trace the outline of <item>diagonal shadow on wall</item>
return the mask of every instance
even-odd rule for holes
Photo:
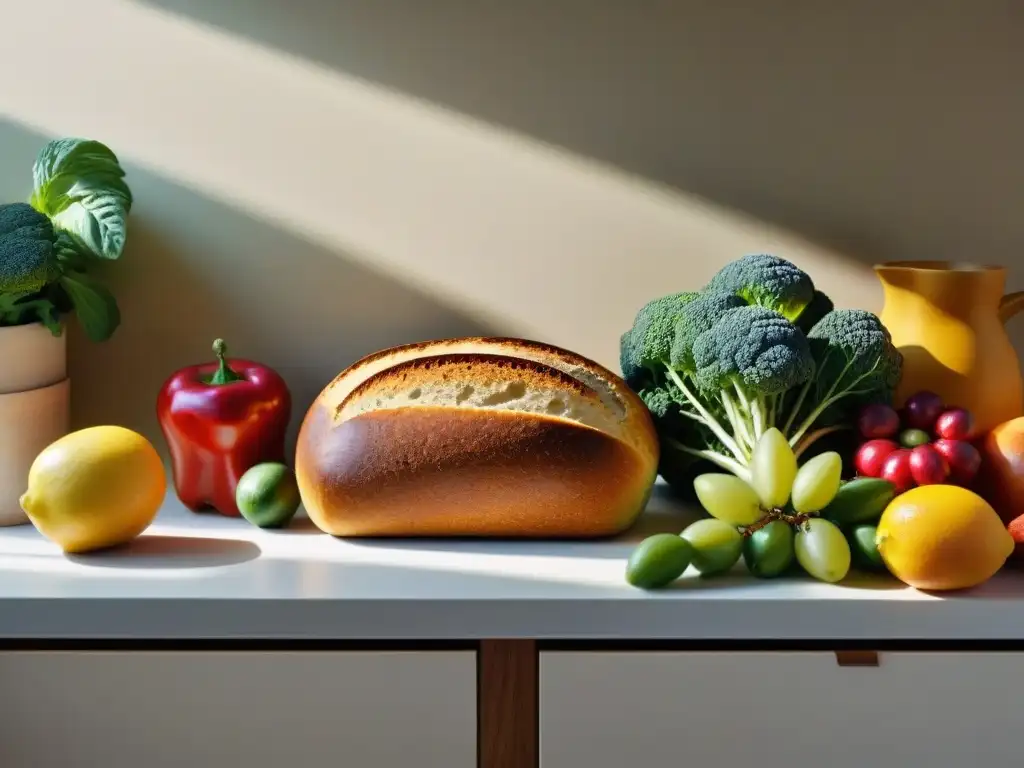
[[[137,199],[130,218],[128,243],[122,258],[95,271],[114,291],[122,312],[122,325],[110,341],[92,345],[72,322],[68,341],[74,427],[113,422],[139,430],[162,446],[155,419],[155,396],[166,377],[177,368],[210,359],[212,339],[224,337],[233,355],[256,359],[277,369],[287,379],[294,401],[290,446],[302,415],[322,388],[344,367],[362,355],[404,342],[463,335],[509,332],[509,328],[495,328],[447,306],[411,286],[382,275],[336,251],[312,243],[149,172],[127,165],[128,180]],[[40,147],[50,138],[0,120],[0,143],[7,158],[24,157],[25,175],[0,180],[0,197],[7,200],[23,199],[31,189],[31,163]]]
[[[250,0],[242,6],[201,0],[136,0],[343,72],[610,163],[797,232],[868,263],[886,259],[969,258],[1015,265],[1024,246],[1024,217],[1018,215],[1024,165],[1015,162],[1024,125],[1017,73],[1024,71],[1024,9],[999,0],[934,0],[923,14],[916,3],[876,0],[839,4],[800,0],[768,8],[758,0],[723,3],[683,0],[624,3],[617,0],[521,0],[512,4],[471,0],[331,0]]]

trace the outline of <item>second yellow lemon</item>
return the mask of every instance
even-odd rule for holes
[[[953,590],[973,587],[991,578],[1003,565],[1014,549],[1014,543],[994,509],[978,495],[961,487],[946,485],[928,485],[915,488],[895,498],[884,511],[877,526],[876,545],[879,553],[891,573],[903,582],[922,590]]]
[[[146,438],[131,430],[117,426],[97,426],[76,431],[57,440],[39,454],[30,469],[26,491],[21,498],[21,505],[32,523],[43,535],[60,546],[66,553],[79,553],[123,544],[138,536],[151,524],[161,506],[166,490],[166,475],[158,452]]]

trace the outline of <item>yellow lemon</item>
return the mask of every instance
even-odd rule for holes
[[[29,471],[28,488],[19,502],[32,523],[42,535],[59,545],[66,553],[79,553],[123,544],[138,536],[149,526],[159,510],[166,491],[166,477],[160,456],[152,444],[140,434],[120,426],[96,426],[73,432],[52,443],[37,456]]]
[[[885,509],[878,523],[875,541],[879,553],[890,572],[903,582],[922,590],[953,590],[973,587],[991,578],[1003,565],[1014,549],[1014,542],[993,508],[978,495],[961,487],[946,485],[928,485],[912,489],[892,500]]]

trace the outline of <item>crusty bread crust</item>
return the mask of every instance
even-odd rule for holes
[[[628,526],[642,510],[657,472],[658,444],[649,412],[618,376],[579,355],[547,345],[518,339],[475,337],[407,345],[371,355],[353,364],[327,386],[307,412],[300,431],[296,455],[296,474],[303,503],[312,521],[324,531],[337,536],[449,536],[584,537],[614,534]]]
[[[512,412],[422,408],[370,411],[336,425],[329,410],[318,403],[305,423],[306,437],[299,445],[297,459],[299,484],[307,514],[320,529],[334,536],[472,536],[578,538],[612,535],[629,526],[644,507],[651,484],[648,469],[637,452],[607,434],[562,420]]]

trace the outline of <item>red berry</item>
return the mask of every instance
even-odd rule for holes
[[[887,456],[883,464],[880,477],[892,483],[898,493],[903,493],[915,485],[910,463],[911,451],[907,449],[901,448],[894,451]]]
[[[863,407],[858,418],[858,428],[861,435],[864,439],[890,438],[896,434],[900,426],[899,416],[893,408],[884,404],[870,404]]]
[[[951,440],[968,440],[973,437],[974,427],[974,420],[972,414],[964,408],[952,408],[941,413],[935,424],[935,433],[939,438]]]
[[[947,478],[950,471],[946,460],[942,454],[931,445],[919,445],[912,450],[909,460],[911,472],[914,481],[917,485],[942,484]]]
[[[931,444],[946,460],[950,470],[950,477],[955,483],[963,485],[969,484],[977,474],[981,464],[981,457],[979,452],[971,443],[959,440],[940,439]]]
[[[856,454],[854,463],[858,474],[867,477],[880,477],[883,465],[888,456],[900,447],[892,440],[882,439],[875,439],[862,444]]]
[[[926,391],[920,391],[909,397],[904,406],[904,415],[906,426],[931,432],[937,419],[945,407],[941,399],[935,392]]]

